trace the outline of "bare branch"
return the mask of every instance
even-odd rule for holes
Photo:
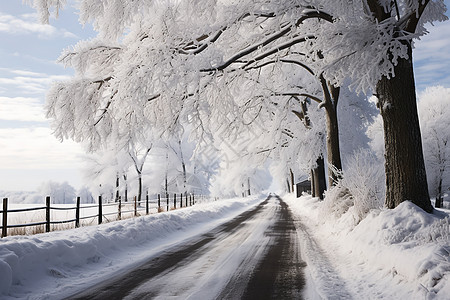
[[[293,113],[302,121],[304,120],[304,116],[303,112],[299,112],[294,110],[292,110],[292,114]]]
[[[245,49],[239,53],[236,54],[221,65],[212,68],[199,70],[201,71],[199,72],[207,72],[224,70],[227,67],[238,60],[239,59],[249,54],[254,52],[262,47],[263,47],[275,41],[283,36],[292,30],[292,26],[289,26],[280,31],[275,34],[272,35],[267,39],[263,41]]]
[[[216,42],[219,38],[231,25],[226,25],[220,29],[217,33],[213,35],[209,34],[205,34],[196,39],[195,42],[190,42],[183,46],[178,51],[182,54],[193,54],[195,55],[200,53],[206,49],[210,44]],[[244,13],[235,20],[230,24],[235,24],[241,21],[250,16],[262,17],[267,18],[272,18],[276,16],[275,13]],[[201,42],[204,41],[201,45],[197,45],[197,43]]]
[[[313,39],[316,37],[313,35],[307,35],[309,36],[293,39],[270,50],[265,52],[251,60],[245,65],[241,68],[244,68],[271,55],[272,55],[281,51],[289,48],[296,44],[305,42],[311,39]]]
[[[313,70],[305,64],[301,62],[295,60],[287,59],[278,59],[280,60],[276,60],[268,61],[258,65],[250,67],[241,67],[246,70],[246,71],[254,69],[258,69],[274,63],[281,62],[285,63],[294,64],[299,66],[303,68],[309,73],[314,76],[315,76],[315,74]]]
[[[295,98],[296,97],[306,97],[311,99],[319,103],[321,103],[324,101],[316,96],[306,93],[272,93],[271,96],[290,96]]]
[[[116,91],[112,94],[114,95],[111,95],[110,99],[107,103],[105,107],[106,108],[100,109],[103,111],[102,113],[94,124],[95,127],[103,118],[107,112],[110,105],[111,105],[113,97],[117,94],[118,91]]]
[[[157,94],[153,96],[146,100],[149,102],[150,102],[160,97],[161,95],[162,94]]]

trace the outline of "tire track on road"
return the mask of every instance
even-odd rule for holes
[[[304,284],[303,273],[304,263],[301,259],[295,226],[289,209],[285,202],[277,196],[270,196],[252,209],[208,232],[159,253],[145,263],[131,271],[117,276],[84,291],[69,297],[69,299],[162,299],[177,297],[181,299],[300,299]]]

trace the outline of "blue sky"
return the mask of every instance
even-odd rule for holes
[[[69,141],[61,143],[51,135],[51,131],[43,109],[46,91],[52,81],[67,78],[73,74],[72,70],[66,69],[55,62],[63,49],[75,44],[81,39],[86,39],[96,35],[89,25],[84,28],[79,24],[75,9],[68,5],[60,14],[59,19],[50,19],[50,25],[42,25],[37,20],[35,11],[20,0],[1,0],[0,5],[0,148],[0,190],[35,190],[44,181],[67,181],[74,186],[78,187],[82,184],[80,170],[82,150],[76,143]]]
[[[77,43],[77,41],[96,36],[90,25],[83,27],[79,24],[75,9],[71,7],[72,1],[68,1],[69,5],[61,12],[58,20],[50,19],[50,25],[42,25],[37,22],[35,11],[22,3],[22,0],[1,0],[0,5],[0,177],[0,190],[34,190],[44,181],[67,181],[76,188],[82,185],[80,170],[83,152],[76,143],[69,141],[61,143],[52,136],[49,124],[45,117],[43,108],[46,91],[52,81],[67,78],[73,74],[72,70],[64,68],[55,62],[62,50]],[[439,85],[450,87],[450,21],[429,26],[430,34],[416,42],[416,48],[414,54],[417,90],[421,91],[428,86]],[[446,0],[446,5],[449,6],[450,0]]]

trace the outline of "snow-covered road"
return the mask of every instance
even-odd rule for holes
[[[280,198],[274,196],[268,198],[253,209],[247,211],[228,222],[204,234],[156,254],[149,260],[135,269],[97,285],[92,288],[70,297],[84,299],[165,299],[173,297],[180,299],[261,299],[271,295],[275,298],[294,299],[300,298],[303,281],[302,263],[298,249],[297,234],[287,206]]]
[[[257,195],[245,198],[239,198],[203,203],[187,208],[94,226],[30,236],[10,236],[0,240],[0,299],[58,299],[76,297],[111,299],[117,298],[236,299],[259,299],[271,297],[278,299],[450,299],[449,213],[441,210],[429,215],[407,201],[394,210],[373,211],[361,222],[355,224],[352,209],[338,219],[322,214],[326,203],[308,195],[296,199],[294,195],[284,195],[282,201],[276,197]]]

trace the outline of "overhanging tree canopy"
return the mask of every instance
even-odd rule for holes
[[[427,211],[432,210],[428,195],[418,123],[412,63],[412,39],[426,33],[422,25],[429,21],[447,19],[443,14],[445,7],[442,0],[409,1],[371,0],[358,2],[350,1],[268,1],[178,2],[134,1],[125,5],[120,1],[105,1],[83,0],[81,4],[81,21],[93,21],[101,39],[80,46],[69,60],[80,73],[90,68],[85,64],[94,52],[98,56],[94,59],[106,62],[106,72],[100,76],[95,72],[88,78],[61,85],[49,93],[50,107],[50,116],[58,118],[56,111],[62,109],[62,115],[76,115],[76,110],[68,105],[71,97],[89,99],[91,117],[87,123],[74,122],[68,126],[61,124],[57,126],[59,135],[94,140],[93,145],[104,136],[131,126],[138,129],[144,123],[158,124],[165,131],[174,131],[180,123],[188,119],[204,132],[212,132],[211,116],[219,118],[227,114],[213,112],[234,112],[237,108],[228,87],[231,81],[245,78],[245,72],[268,58],[279,61],[286,55],[300,55],[305,66],[314,70],[322,85],[330,90],[321,99],[325,108],[329,99],[337,101],[338,87],[350,77],[353,89],[367,93],[376,91],[385,129],[387,190],[386,203],[388,207],[394,207],[404,200],[410,200]],[[60,1],[35,0],[47,11],[45,4],[58,5]],[[108,59],[108,53],[118,53],[117,57]]]

